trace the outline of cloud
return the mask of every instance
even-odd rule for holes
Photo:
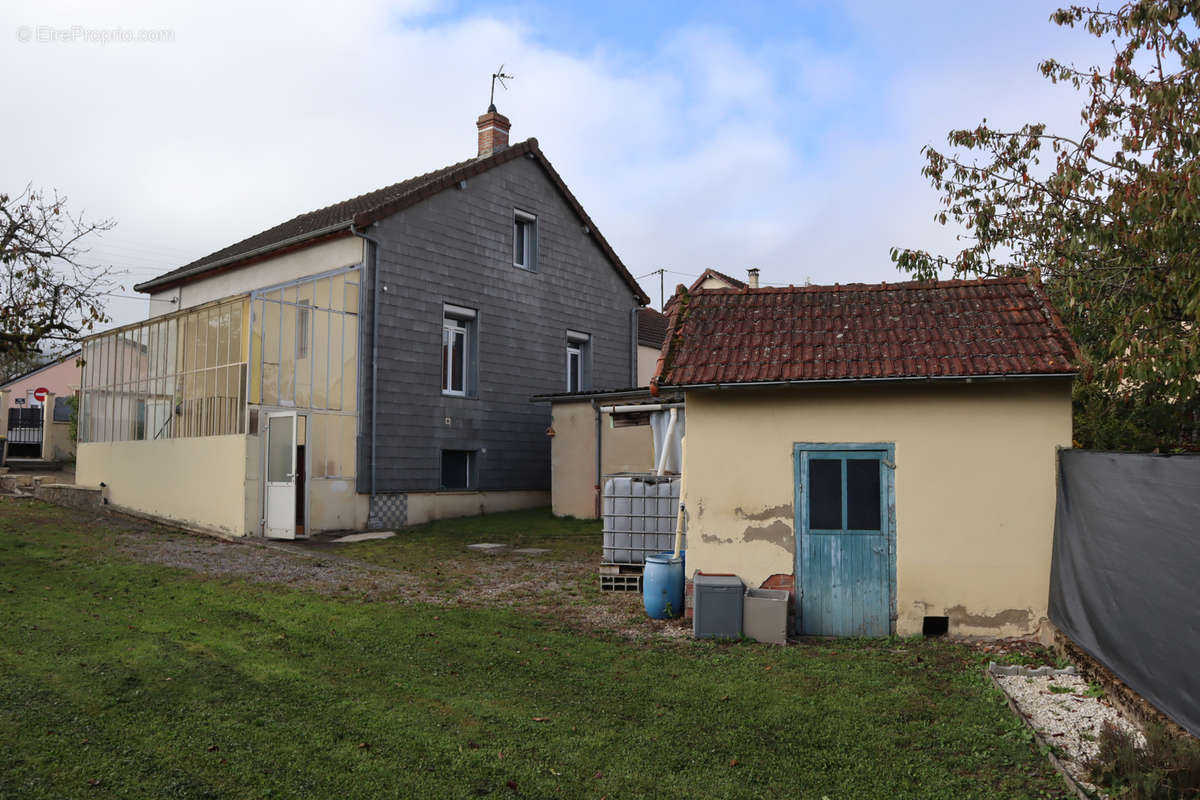
[[[1005,13],[956,3],[923,15],[897,11],[893,4],[847,5],[838,41],[823,40],[795,20],[790,33],[756,44],[739,35],[734,20],[681,21],[642,52],[599,39],[586,52],[557,47],[534,36],[521,22],[430,0],[216,4],[172,2],[17,2],[2,14],[5,25],[171,30],[174,40],[152,44],[18,43],[10,30],[0,30],[0,69],[25,78],[7,85],[12,122],[0,133],[0,173],[14,181],[58,188],[71,196],[73,207],[117,219],[119,226],[93,254],[132,270],[130,285],[302,212],[471,156],[475,147],[474,119],[486,106],[489,74],[501,62],[518,77],[496,102],[512,120],[514,138],[534,136],[636,275],[662,267],[693,274],[711,265],[735,274],[753,265],[774,283],[900,279],[887,258],[890,245],[953,248],[953,234],[931,223],[937,200],[920,175],[920,147],[979,117],[1022,119],[1042,115],[1069,123],[1075,112],[1034,73],[1034,63],[1060,43],[1037,5]],[[146,315],[146,301],[113,298],[113,316],[123,323]]]

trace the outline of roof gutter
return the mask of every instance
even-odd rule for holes
[[[675,403],[658,403],[639,405],[616,405],[600,406],[600,411],[605,414],[618,414],[635,413],[683,408],[686,404],[682,402]]]
[[[252,250],[196,266],[185,272],[173,275],[168,280],[164,275],[136,285],[133,290],[147,294],[153,289],[160,287],[167,287],[187,278],[224,266],[242,261],[315,238],[346,229],[348,224],[352,233],[354,224],[343,221],[330,226],[302,234]]]
[[[1010,375],[954,376],[923,376],[866,378],[810,379],[774,381],[736,382],[718,382],[691,384],[663,384],[659,387],[663,390],[691,390],[708,389],[721,390],[751,388],[776,388],[818,385],[829,385],[910,383],[968,383],[981,382],[996,383],[1054,379],[1073,380],[1078,372],[1068,373],[1042,373]]]

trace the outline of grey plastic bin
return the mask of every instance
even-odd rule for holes
[[[742,635],[744,584],[739,577],[697,574],[693,582],[693,633],[695,638],[736,638]]]
[[[787,641],[787,616],[789,592],[785,590],[761,589],[748,588],[745,593],[743,619],[743,627],[745,636],[760,642],[784,645]]]

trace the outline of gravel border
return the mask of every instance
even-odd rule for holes
[[[1056,669],[1050,667],[1030,668],[1018,666],[1001,666],[992,662],[987,671],[994,685],[1004,693],[1009,705],[1032,730],[1039,744],[1045,748],[1049,759],[1071,788],[1082,800],[1105,795],[1098,787],[1089,782],[1085,762],[1097,754],[1099,732],[1106,721],[1129,732],[1138,740],[1144,742],[1140,729],[1105,697],[1088,696],[1089,684],[1074,668]]]

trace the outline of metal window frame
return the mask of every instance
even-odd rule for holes
[[[165,438],[191,438],[246,433],[245,410],[249,344],[242,345],[241,331],[236,355],[232,345],[233,308],[239,308],[239,319],[250,299],[244,295],[215,301],[103,332],[85,340],[88,355],[81,373],[81,442],[147,441]],[[165,409],[165,420],[150,416],[149,408]],[[138,408],[146,409],[140,431],[138,425]],[[230,371],[236,370],[240,376],[232,381]],[[222,325],[226,340],[222,348]],[[209,337],[216,337],[210,348]]]

